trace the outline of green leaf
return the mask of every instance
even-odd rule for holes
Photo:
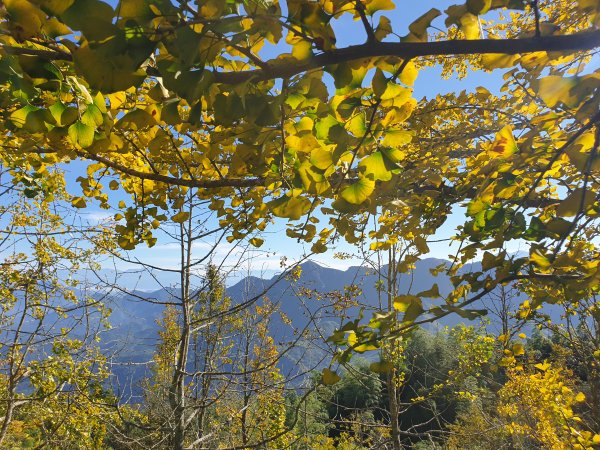
[[[45,14],[34,4],[26,0],[4,0],[3,4],[9,15],[9,20],[8,25],[12,28],[15,35],[20,39],[25,39],[33,36],[39,33],[45,20]]]
[[[331,152],[321,147],[319,147],[312,150],[311,153],[310,162],[317,168],[322,170],[326,170],[333,165],[332,156]]]
[[[119,236],[117,242],[120,247],[125,250],[133,250],[135,247],[135,241],[131,238],[128,236]]]
[[[367,178],[376,180],[387,181],[391,180],[392,176],[392,170],[396,167],[387,161],[381,151],[377,151],[363,159],[358,166],[364,169],[363,173]]]
[[[311,246],[311,252],[316,253],[323,253],[327,251],[328,249],[326,245],[320,240],[316,242]]]
[[[341,378],[337,373],[333,371],[328,368],[324,368],[322,372],[322,383],[325,385],[333,385],[340,381],[342,379]]]
[[[367,129],[364,112],[360,112],[362,113],[354,114],[346,123],[346,129],[352,133],[356,137],[362,137],[366,133]]]
[[[550,267],[551,263],[544,253],[539,249],[534,249],[532,248],[530,255],[530,261],[542,269],[546,269]]]
[[[139,23],[143,23],[150,20],[156,16],[148,5],[156,3],[153,1],[141,0],[120,0],[117,9],[122,20],[126,21],[129,20],[133,20]],[[160,4],[162,2],[156,2]]]
[[[393,163],[398,163],[404,159],[406,155],[406,152],[399,149],[399,148],[395,147],[392,147],[388,148],[382,148],[381,151],[387,159]]]
[[[145,71],[138,69],[136,62],[128,53],[112,54],[107,51],[102,51],[102,48],[96,49],[92,49],[87,45],[83,45],[74,52],[74,59],[76,70],[84,77],[91,87],[107,94],[119,91],[124,91],[131,87],[140,85],[146,77]],[[151,50],[147,52],[146,58],[150,55]]]
[[[390,82],[386,84],[385,91],[381,95],[381,100],[396,100],[393,105],[394,106],[399,107],[404,103],[410,98],[412,94],[412,90],[397,84]]]
[[[68,128],[68,135],[73,144],[78,145],[82,148],[86,148],[92,145],[94,141],[94,128],[80,121],[77,121]]]
[[[388,18],[384,16],[380,16],[379,23],[375,29],[374,32],[376,39],[380,41],[393,32],[392,25],[391,27],[391,22]]]
[[[63,22],[73,29],[81,31],[89,38],[88,32],[98,26],[104,24],[110,28],[115,13],[113,9],[108,3],[98,0],[79,0],[71,2],[73,4],[60,14]]]
[[[76,0],[41,0],[40,4],[43,9],[48,12],[52,15],[59,16],[65,12]]]
[[[68,107],[61,102],[57,102],[49,107],[49,111],[55,122],[57,126],[62,127],[67,126],[71,124],[76,120],[78,116],[78,112],[76,108],[72,107]]]
[[[142,109],[135,109],[130,111],[117,122],[116,126],[125,129],[139,130],[145,128],[156,125],[157,123],[155,118],[151,114],[146,111]]]
[[[296,170],[298,175],[301,179],[302,185],[307,192],[318,195],[322,194],[330,188],[330,185],[323,173],[319,169],[315,167],[308,161],[304,161]]]
[[[328,115],[315,122],[316,137],[321,140],[329,140],[330,129],[335,126],[340,126],[340,123],[332,115]]]
[[[388,81],[381,69],[377,68],[373,77],[371,84],[373,92],[376,97],[380,97],[385,91],[387,87]]]
[[[13,112],[10,117],[11,122],[17,127],[29,132],[34,133],[44,132],[48,131],[45,121],[46,117],[46,113],[43,109],[30,105],[24,107]]]
[[[336,199],[332,204],[332,207],[337,211],[343,213],[353,213],[357,212],[360,208],[359,205],[350,203],[348,202],[344,199],[340,197],[340,198]]]
[[[100,112],[100,113],[105,114],[107,113],[106,100],[104,96],[103,96],[101,92],[98,92],[93,98],[93,104],[97,107]]]
[[[486,202],[478,198],[475,198],[469,202],[467,206],[467,215],[471,217],[473,217],[483,211],[487,210],[489,207],[489,203]]]
[[[351,204],[357,205],[362,203],[371,195],[374,190],[375,186],[375,181],[369,178],[363,177],[356,182],[345,188],[341,193],[341,197],[346,201]]]
[[[161,111],[161,120],[165,122],[166,124],[171,125],[175,125],[180,124],[182,120],[179,114],[178,105],[179,101],[171,101],[166,103],[163,107]]]
[[[71,29],[62,23],[55,17],[51,17],[45,21],[42,25],[42,32],[51,38],[56,38],[60,36],[68,35],[72,33]]]
[[[89,104],[85,111],[82,115],[81,120],[85,124],[95,128],[102,124],[104,120],[101,112],[99,108],[93,104]]]

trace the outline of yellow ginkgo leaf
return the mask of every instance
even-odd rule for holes
[[[322,372],[322,383],[325,385],[333,385],[340,381],[342,379],[341,378],[337,373],[333,371],[328,368],[324,368]]]
[[[10,17],[11,23],[15,28],[16,35],[22,38],[28,38],[40,32],[46,16],[39,8],[32,3],[26,0],[4,0],[4,5]]]
[[[418,40],[427,41],[427,29],[431,24],[434,19],[441,15],[441,11],[436,8],[432,8],[426,13],[421,16],[409,25],[409,30]]]
[[[488,70],[492,70],[500,68],[506,68],[513,67],[515,63],[519,58],[519,55],[511,55],[499,53],[491,53],[482,55],[481,60],[483,67]]]
[[[548,76],[539,80],[534,84],[534,88],[539,96],[549,108],[554,108],[559,102],[569,107],[576,107],[579,101],[577,96],[572,94],[572,88],[576,86],[579,79],[579,77]]]
[[[412,303],[418,304],[422,303],[419,297],[412,295],[398,295],[394,300],[393,305],[395,310],[401,312],[405,312],[409,307]]]
[[[254,237],[249,240],[249,243],[253,246],[257,248],[261,247],[265,241],[262,239]]]
[[[590,190],[585,190],[581,188],[576,189],[557,206],[556,213],[558,217],[572,217],[581,212],[583,213],[595,202],[595,194]]]
[[[401,129],[389,128],[384,133],[383,145],[395,148],[401,146],[405,145],[411,142],[413,137],[411,133],[408,131]]]
[[[512,352],[514,356],[520,356],[525,354],[525,350],[523,345],[519,343],[515,344],[514,344],[512,348]]]
[[[416,67],[412,61],[409,61],[404,68],[401,73],[399,77],[401,82],[407,85],[412,86],[414,83],[418,75],[418,71]]]
[[[513,136],[512,129],[509,125],[505,125],[496,135],[495,141],[490,149],[490,152],[493,156],[507,158],[517,152],[518,148],[515,140]]]
[[[547,257],[538,249],[535,249],[531,251],[530,257],[530,261],[540,268],[542,269],[546,269],[550,267],[551,263]]]
[[[172,216],[171,220],[176,223],[182,223],[189,219],[190,213],[186,211],[182,211]]]
[[[365,7],[366,12],[368,15],[372,15],[378,11],[385,10],[391,10],[395,9],[395,3],[391,0],[370,0]]]
[[[363,203],[372,193],[375,187],[375,181],[369,178],[363,177],[356,182],[345,188],[341,193],[341,197],[346,201],[351,204],[357,205]]]

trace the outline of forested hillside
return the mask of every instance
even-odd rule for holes
[[[596,0],[456,0],[409,2],[383,0],[3,0],[0,7],[0,449],[439,449],[593,449],[600,446],[600,156],[600,2]]]

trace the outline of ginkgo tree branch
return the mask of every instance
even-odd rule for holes
[[[561,51],[572,52],[591,50],[600,47],[600,30],[568,35],[559,35],[512,39],[493,39],[457,40],[426,42],[373,42],[327,51],[293,64],[288,60],[267,60],[268,70],[262,69],[234,72],[214,72],[214,78],[216,82],[235,84],[250,80],[259,81],[280,78],[287,78],[314,69],[330,65],[343,63],[365,58],[374,57],[394,56],[406,59],[417,57],[499,53],[511,55],[544,51],[553,52]]]
[[[115,162],[98,154],[94,154],[79,152],[78,156],[101,163],[110,168],[122,173],[144,180],[150,180],[167,184],[188,187],[203,188],[242,187],[253,187],[260,186],[265,184],[265,180],[259,177],[239,179],[225,178],[211,180],[203,179],[189,179],[178,177],[174,177],[157,173],[142,171]]]
[[[363,44],[330,50],[292,64],[289,60],[272,59],[264,62],[264,68],[240,71],[217,71],[213,72],[215,82],[236,84],[251,80],[258,81],[290,77],[314,69],[371,57],[393,56],[403,58],[410,58],[430,56],[472,55],[481,54],[515,54],[545,51],[552,52],[574,52],[591,50],[600,47],[600,29],[568,35],[557,35],[510,39],[491,39],[455,40],[424,42],[389,42],[369,41]],[[0,47],[9,54],[33,55],[51,60],[72,60],[72,55],[66,51],[42,50],[38,48],[32,48],[4,45]],[[161,76],[156,68],[147,67],[149,75]]]

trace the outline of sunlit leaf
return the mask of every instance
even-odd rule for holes
[[[509,125],[505,125],[496,135],[495,140],[490,149],[490,153],[498,157],[507,158],[509,157],[518,151],[518,146],[517,148],[516,142],[513,136],[512,129]]]
[[[552,108],[560,102],[570,107],[576,106],[578,102],[578,99],[576,95],[572,95],[572,89],[576,86],[579,79],[578,77],[547,76],[539,80],[535,86],[537,93],[542,100],[546,103],[548,107]]]
[[[515,63],[519,58],[519,55],[512,55],[497,53],[493,53],[489,54],[485,54],[481,56],[482,65],[485,69],[490,70],[513,67]]]
[[[375,187],[375,180],[363,177],[356,182],[348,186],[342,190],[341,195],[342,198],[349,203],[357,205],[363,203],[372,193]]]
[[[69,137],[74,144],[78,145],[82,148],[86,148],[92,145],[94,141],[94,128],[78,120],[71,125],[68,129],[68,133]]]

